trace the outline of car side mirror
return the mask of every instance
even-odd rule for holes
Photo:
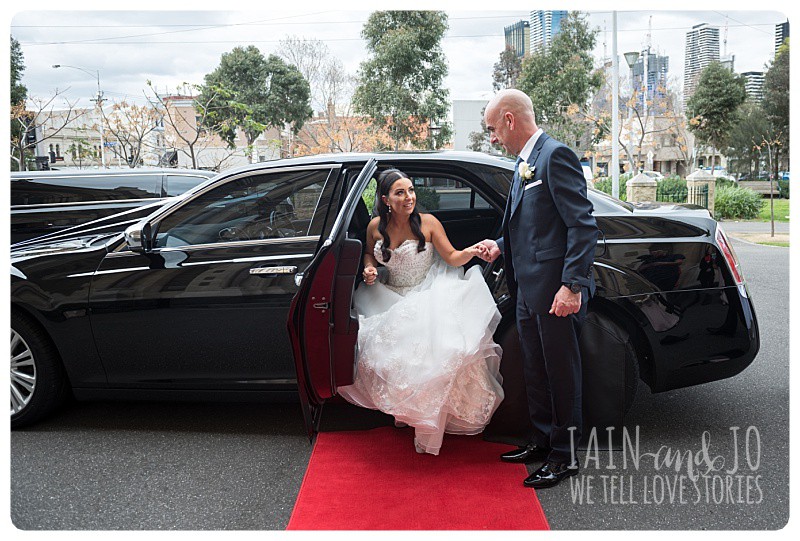
[[[143,221],[130,226],[125,230],[124,235],[127,244],[130,250],[136,252],[149,252],[152,248],[151,224],[147,221]]]

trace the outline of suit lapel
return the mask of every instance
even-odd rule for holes
[[[535,165],[544,143],[550,137],[543,132],[539,137],[527,161],[531,168],[535,170]],[[513,205],[511,211],[511,217],[515,213],[522,199],[524,190],[522,179],[518,179],[517,188],[517,192],[513,200]]]

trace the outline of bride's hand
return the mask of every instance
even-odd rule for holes
[[[363,279],[366,285],[372,285],[375,281],[377,277],[378,273],[377,269],[373,266],[365,266],[363,273],[362,272]]]
[[[463,250],[468,253],[474,257],[478,257],[484,260],[488,255],[488,248],[480,243],[471,246]]]

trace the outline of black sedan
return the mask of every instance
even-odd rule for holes
[[[176,200],[160,205],[142,220],[119,216],[12,246],[11,280],[11,426],[29,425],[55,409],[70,392],[78,399],[269,400],[300,395],[309,429],[313,433],[323,403],[353,381],[358,323],[350,303],[358,280],[377,171],[392,166],[414,177],[420,211],[436,214],[456,248],[498,236],[514,162],[481,154],[444,151],[432,153],[327,155],[268,162],[224,173]],[[630,205],[590,189],[589,194],[601,232],[593,268],[597,287],[581,339],[584,362],[584,418],[596,427],[619,422],[632,401],[639,379],[656,392],[732,377],[751,363],[759,348],[757,321],[741,268],[723,231],[704,208],[676,205]],[[507,434],[524,429],[524,396],[514,314],[499,261],[489,264],[476,260],[504,318],[494,338],[505,348],[502,366],[507,396],[487,432]]]

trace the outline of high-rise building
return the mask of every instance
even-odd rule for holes
[[[531,12],[530,21],[530,42],[531,50],[535,51],[541,48],[547,48],[550,44],[553,37],[559,32],[562,22],[567,16],[568,11],[564,10],[555,11],[551,10],[536,10]]]
[[[735,59],[735,55],[731,54],[721,58],[720,63],[727,69],[732,72],[735,72],[735,65],[734,67]]]
[[[529,21],[521,20],[505,28],[505,42],[507,47],[511,47],[516,53],[518,58],[522,58],[530,53],[530,25]]]
[[[778,49],[789,36],[789,24],[788,19],[786,22],[777,24],[775,30],[775,52],[777,53]]]
[[[702,23],[692,27],[686,35],[685,60],[684,67],[684,105],[691,98],[695,91],[702,70],[712,62],[719,61],[720,53],[719,28],[706,23]]]
[[[756,102],[761,102],[763,95],[764,72],[757,72],[753,71],[751,72],[745,72],[741,74],[745,79],[745,88],[749,99]]]
[[[669,56],[660,56],[647,50],[643,50],[632,67],[632,87],[637,90],[635,94],[637,101],[637,108],[640,112],[647,111],[647,116],[664,114],[666,110],[667,84],[667,78],[669,66]],[[644,85],[644,78],[645,68],[647,72],[647,93],[643,93]],[[645,96],[647,101],[647,106],[645,106]]]

